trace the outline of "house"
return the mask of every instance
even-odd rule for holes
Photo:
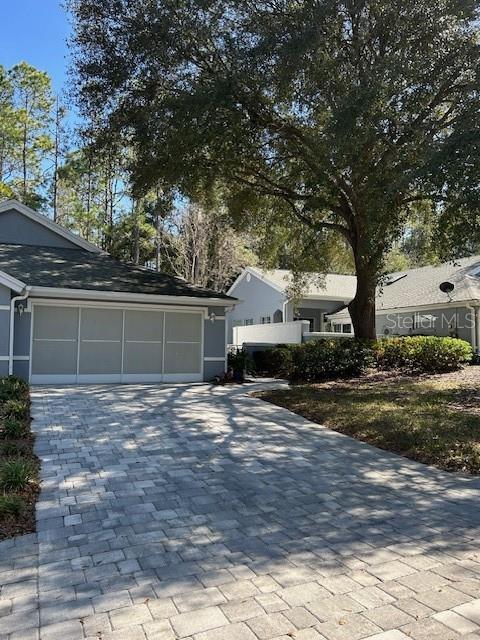
[[[230,296],[190,285],[178,278],[121,262],[42,215],[16,201],[10,200],[0,204],[0,375],[14,374],[35,383],[172,382],[208,381],[225,370],[226,348],[226,313],[237,301]]]
[[[344,308],[355,295],[356,277],[350,275],[328,274],[324,276],[312,273],[307,287],[299,301],[294,302],[289,299],[289,292],[293,282],[292,272],[285,270],[262,270],[252,267],[246,267],[230,287],[228,294],[243,300],[229,313],[229,342],[234,343],[234,327],[258,327],[235,333],[251,334],[253,342],[269,343],[268,337],[278,333],[279,342],[290,342],[289,336],[304,334],[319,334],[333,330],[327,315]],[[337,323],[337,331],[349,334],[352,330],[350,319],[346,318],[343,324]],[[261,328],[257,325],[280,325],[281,322],[288,327],[273,326]],[[300,320],[305,321],[300,325],[293,325]]]
[[[289,291],[292,281],[292,273],[284,270],[264,271],[247,266],[227,293],[242,299],[229,316],[229,340],[235,344],[272,344],[280,342],[301,342],[324,335],[337,336],[351,334],[352,325],[347,306],[355,294],[356,276],[328,274],[322,278],[319,274],[311,274],[300,300],[295,304],[289,300]],[[389,274],[378,288],[376,306],[376,327],[378,336],[399,335],[425,335],[456,336],[468,341],[476,350],[480,351],[480,255],[452,262]],[[284,323],[286,327],[279,327],[274,323]],[[297,326],[293,321],[304,320]]]
[[[433,335],[458,337],[469,342],[476,351],[480,352],[480,256],[473,256],[434,266],[428,266],[389,274],[378,289],[376,299],[376,328],[378,336],[407,335]],[[331,323],[342,325],[350,321],[349,310],[345,309],[328,317]]]

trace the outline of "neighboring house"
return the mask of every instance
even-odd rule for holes
[[[430,266],[389,274],[378,291],[376,301],[376,328],[378,336],[405,335],[433,335],[458,337],[469,342],[476,351],[480,351],[480,256],[473,256],[434,266]],[[334,324],[343,324],[350,321],[348,310],[344,310],[330,316],[329,320]]]
[[[286,323],[290,324],[294,321],[303,320],[307,322],[307,333],[321,333],[332,330],[326,315],[344,308],[355,294],[356,276],[332,274],[324,276],[312,274],[308,286],[301,299],[296,304],[289,300],[289,291],[293,280],[291,272],[286,270],[262,270],[248,266],[242,272],[230,288],[228,294],[237,297],[242,301],[233,309],[228,318],[229,328],[229,342],[233,343],[233,328],[258,325]],[[345,333],[350,333],[352,329],[350,321],[347,317],[343,325],[337,324],[339,330]],[[269,329],[279,331],[279,327]],[[245,333],[253,333],[253,329]],[[290,327],[293,332],[296,327]],[[266,333],[263,329],[262,336]]]
[[[311,274],[310,283],[297,306],[287,300],[292,278],[291,272],[282,270],[264,271],[248,267],[239,276],[228,292],[242,300],[229,316],[229,342],[241,344],[245,342],[262,344],[280,342],[299,342],[321,336],[323,332],[332,332],[337,335],[352,332],[352,323],[346,306],[355,295],[356,277],[328,274],[322,278],[317,274]],[[480,255],[448,263],[389,274],[377,293],[376,327],[378,336],[399,335],[426,335],[457,336],[468,341],[476,350],[480,351]],[[307,320],[309,325],[302,328],[293,326],[292,320]],[[265,328],[262,323],[288,323],[286,328],[272,326]],[[233,339],[234,327],[244,327],[235,331],[239,339]]]
[[[0,375],[14,374],[36,383],[169,382],[209,380],[226,369],[226,311],[238,301],[230,296],[190,285],[178,278],[119,262],[100,249],[16,201],[0,203]]]

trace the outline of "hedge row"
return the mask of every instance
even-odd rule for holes
[[[387,338],[376,341],[364,341],[353,338],[321,339],[308,342],[301,345],[283,345],[267,350],[255,352],[253,356],[257,372],[269,375],[287,378],[293,381],[315,381],[345,377],[358,376],[373,367],[384,370],[396,370],[415,373],[439,373],[457,370],[472,360],[472,349],[469,343],[459,339],[430,336],[408,336],[406,337]]]

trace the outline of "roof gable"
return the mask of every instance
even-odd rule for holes
[[[305,275],[310,276],[307,287],[302,297],[316,299],[322,299],[344,301],[350,300],[355,295],[356,283],[356,277],[351,275],[310,273]],[[289,286],[292,284],[293,278],[292,272],[288,270],[277,269],[273,270],[262,270],[255,267],[246,267],[228,291],[229,294],[233,293],[240,282],[249,275],[257,278],[270,286],[277,291],[285,294]]]
[[[85,240],[51,220],[47,217],[38,213],[29,207],[16,200],[8,200],[0,203],[0,221],[2,214],[6,214],[13,211],[45,229],[62,239],[67,243],[69,243],[84,250],[97,253],[102,252],[99,248]],[[28,244],[36,244],[32,242]],[[40,241],[38,244],[41,245]]]

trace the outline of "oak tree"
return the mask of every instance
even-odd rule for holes
[[[290,228],[303,224],[320,241],[329,233],[339,234],[351,248],[358,282],[356,294],[349,307],[357,337],[375,336],[375,289],[392,244],[401,237],[412,201],[430,201],[445,229],[461,205],[464,225],[474,228],[478,215],[476,196],[479,136],[479,87],[478,0],[146,0],[71,0],[77,97],[86,117],[94,114],[97,139],[112,132],[123,137],[134,150],[131,169],[138,189],[147,189],[161,181],[188,193],[218,181],[227,189],[230,211],[243,217],[276,216],[279,223]]]

